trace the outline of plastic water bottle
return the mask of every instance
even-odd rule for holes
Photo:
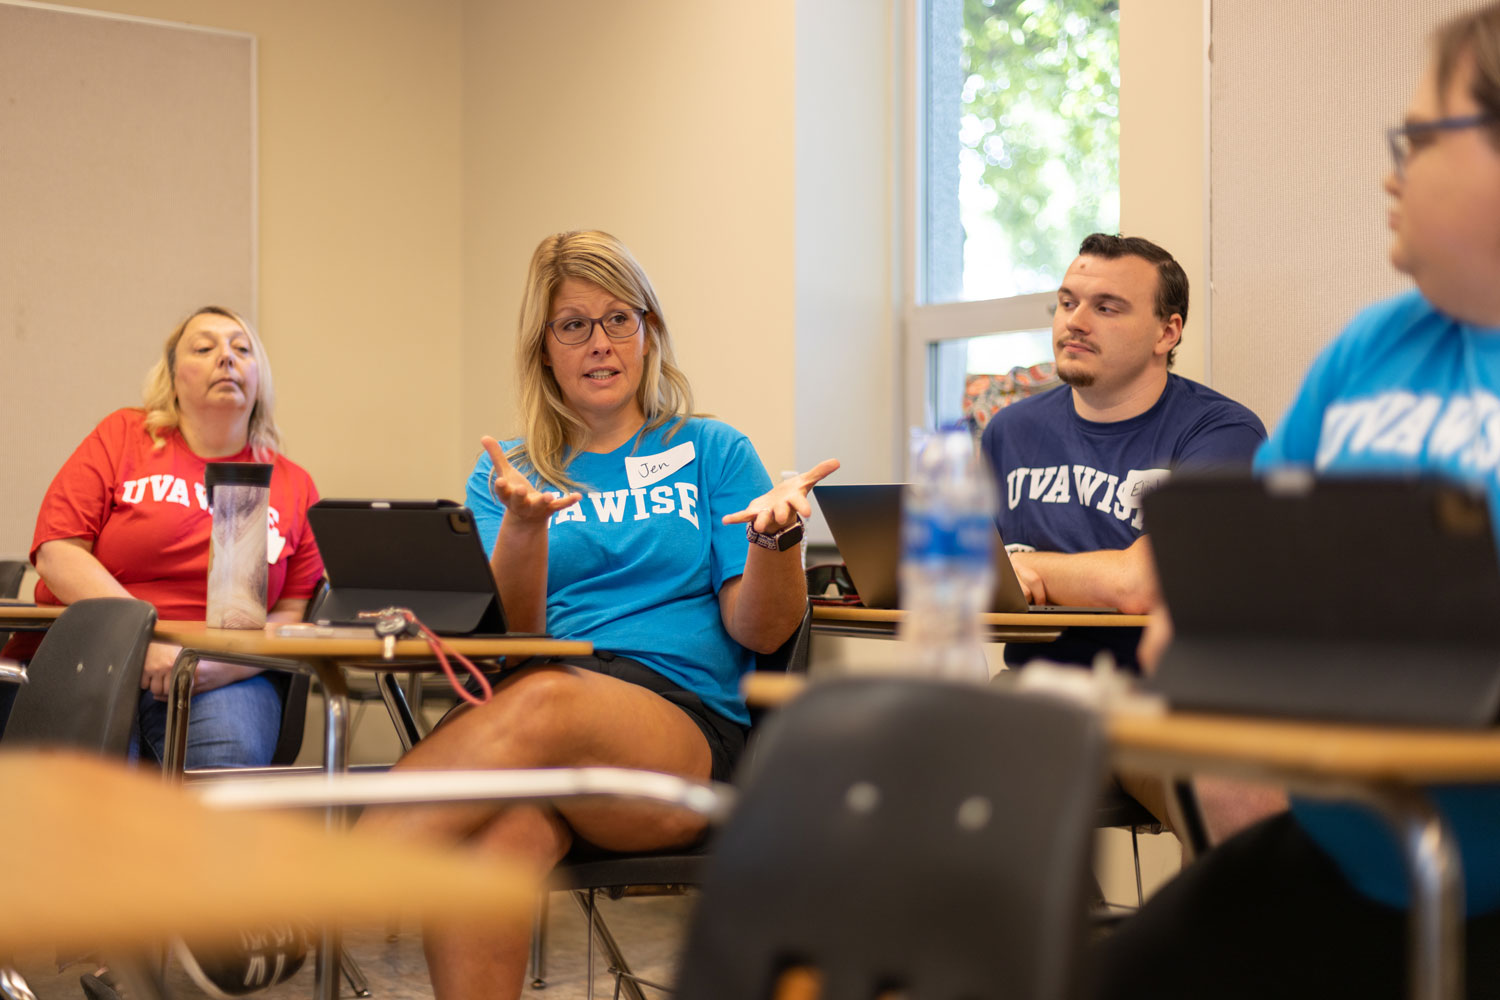
[[[912,477],[903,494],[903,551],[900,575],[900,602],[905,614],[898,633],[906,641],[913,667],[926,675],[984,683],[990,678],[982,646],[982,627],[978,616],[988,609],[994,586],[993,552],[996,491],[992,476],[977,453],[974,440],[966,430],[914,435]]]

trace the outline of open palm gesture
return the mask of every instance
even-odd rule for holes
[[[581,493],[573,492],[560,496],[538,490],[508,462],[498,440],[485,435],[480,442],[492,459],[491,492],[505,506],[508,517],[516,517],[523,521],[534,523],[545,521],[557,512],[572,506],[581,500]]]
[[[828,458],[809,471],[784,480],[774,486],[771,490],[754,500],[744,510],[722,517],[723,524],[752,522],[756,531],[766,533],[789,526],[794,520],[794,513],[805,518],[812,513],[808,495],[815,485],[840,467],[838,460]]]

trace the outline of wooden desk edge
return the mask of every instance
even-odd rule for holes
[[[1206,773],[1301,785],[1332,780],[1412,786],[1436,783],[1483,783],[1500,781],[1500,730],[1425,729],[1190,714],[1162,715],[1115,712],[1104,717],[1113,759],[1118,766],[1179,775]],[[810,683],[801,675],[749,673],[741,681],[747,703],[760,707],[776,707],[791,701]]]
[[[983,623],[990,626],[1051,628],[1066,627],[1145,627],[1150,617],[1146,615],[1035,612],[1031,613],[988,613],[980,616]],[[876,624],[897,624],[905,614],[901,610],[813,604],[812,621],[843,621]]]
[[[1283,719],[1240,718],[1202,714],[1172,714],[1161,716],[1113,713],[1105,721],[1113,758],[1119,766],[1180,774],[1212,772],[1228,776],[1293,783],[1341,780],[1402,785],[1487,783],[1500,780],[1500,730],[1427,729]]]
[[[382,644],[377,639],[289,638],[274,636],[272,624],[263,629],[209,629],[203,622],[159,621],[154,632],[155,638],[210,654],[214,652],[236,652],[282,659],[330,659],[380,661]],[[489,658],[500,656],[570,656],[591,655],[593,644],[583,640],[565,640],[535,637],[453,638],[447,640],[451,648],[464,655]],[[431,653],[426,641],[406,638],[395,643],[394,654],[400,659],[429,658]]]

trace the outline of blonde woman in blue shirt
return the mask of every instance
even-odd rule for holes
[[[521,668],[501,680],[490,703],[454,714],[396,766],[415,769],[610,765],[650,769],[702,779],[727,779],[743,746],[748,718],[738,693],[739,679],[753,664],[753,653],[774,651],[799,626],[807,593],[797,544],[811,486],[838,467],[832,460],[774,487],[747,437],[720,421],[693,416],[691,390],[675,360],[664,313],[648,278],[623,244],[604,232],[569,232],[543,239],[532,259],[521,314],[519,361],[524,426],[521,436],[504,444],[488,437],[467,489],[512,630],[591,640],[598,652],[593,657]],[[549,870],[578,839],[612,850],[637,851],[688,845],[704,834],[702,820],[647,805],[590,802],[540,806],[478,806],[372,814],[367,821],[428,841],[460,840]],[[525,935],[497,928],[429,928],[424,944],[437,997],[518,997],[529,944]]]

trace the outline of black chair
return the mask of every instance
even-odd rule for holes
[[[787,968],[814,968],[825,1000],[869,1000],[887,991],[936,1000],[997,996],[1052,1000],[1074,996],[1081,985],[1092,836],[1105,772],[1105,739],[1096,718],[1084,709],[1044,697],[921,680],[851,679],[817,684],[767,722],[741,776],[740,804],[712,844],[678,979],[679,994],[688,1000],[764,1000]]]
[[[86,599],[66,608],[51,625],[25,670],[0,742],[7,749],[22,747],[67,747],[107,757],[124,757],[128,750],[140,692],[140,678],[157,615],[153,606],[146,602],[125,598]],[[0,994],[11,998],[30,997],[30,990],[18,973],[0,963]]]
[[[67,746],[122,758],[127,755],[140,692],[140,677],[157,615],[150,603],[126,598],[98,598],[83,600],[64,609],[46,633],[27,667],[28,680],[20,687],[0,742],[7,746]]]
[[[26,561],[18,560],[0,560],[0,599],[14,599],[18,596],[20,587],[29,565]]]
[[[281,696],[282,706],[280,729],[270,763],[271,767],[286,767],[294,764],[300,753],[305,734],[307,707],[311,679],[307,674],[269,671],[268,675]]]
[[[19,560],[0,560],[0,599],[14,599],[18,596],[20,587],[29,564]],[[14,696],[14,691],[8,685],[0,685],[0,733],[2,735]],[[9,642],[12,633],[0,630],[0,650]]]

